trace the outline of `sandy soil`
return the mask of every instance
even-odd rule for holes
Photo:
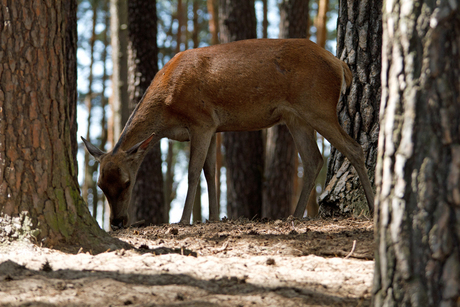
[[[169,225],[127,229],[111,232],[113,236],[131,244],[136,249],[109,251],[94,256],[89,253],[72,254],[25,244],[2,245],[0,249],[0,306],[7,306],[284,306],[370,306],[373,271],[373,222],[365,219],[298,220],[288,219],[268,222],[252,222],[243,220],[201,224],[190,226]]]

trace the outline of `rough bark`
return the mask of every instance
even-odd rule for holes
[[[460,132],[460,12],[458,3],[450,1],[406,1],[396,0],[385,6],[384,13],[381,119],[376,177],[377,192],[375,217],[376,239],[376,252],[374,286],[374,306],[458,306],[460,294]]]
[[[280,4],[280,29],[279,38],[306,38],[307,36],[309,20],[309,1],[301,0],[282,0]]]
[[[294,178],[297,174],[296,165],[295,161],[297,154],[294,141],[288,129],[285,125],[278,125],[267,130],[265,172],[264,170],[265,177],[263,193],[263,201],[262,216],[274,219],[286,217],[293,213],[291,204],[294,193]],[[280,5],[280,38],[306,38],[308,27],[308,10],[309,1],[283,0]]]
[[[157,29],[156,1],[148,0],[130,0],[128,3],[128,35],[129,39],[128,50],[128,65],[129,69],[128,80],[128,90],[130,102],[130,109],[133,110],[146,91],[158,70]],[[167,223],[164,219],[165,204],[163,186],[163,176],[161,166],[161,152],[160,143],[157,143],[154,147],[150,149],[140,167],[137,176],[131,199],[131,223],[140,220],[145,220],[145,225]]]
[[[75,25],[77,22],[77,1],[71,0],[69,1],[65,1],[64,5],[67,7],[63,8],[67,15],[66,20],[67,18],[66,28],[65,43],[67,50],[66,54],[67,78],[67,84],[77,84],[77,60],[76,56],[77,52],[77,43],[78,37],[77,28]],[[77,132],[78,128],[77,121],[77,100],[78,94],[76,86],[68,86],[66,92],[69,112],[71,148],[73,157],[74,168],[78,174],[77,152],[78,152]],[[79,189],[77,177],[75,177],[76,183]]]
[[[108,245],[100,240],[111,238],[98,227],[97,223],[91,216],[79,192],[77,183],[71,134],[72,113],[75,103],[76,81],[76,75],[75,64],[76,55],[69,56],[68,53],[76,51],[75,41],[66,37],[68,33],[75,33],[76,25],[75,11],[76,5],[74,1],[49,1],[45,2],[20,0],[2,2],[0,14],[0,81],[0,240],[29,240],[47,246],[60,246],[64,244],[97,252],[107,249]]]
[[[380,74],[381,70],[382,18],[382,0],[366,0],[364,1],[340,1],[337,35],[337,56],[348,64],[353,74],[353,82],[348,93],[341,98],[337,107],[339,122],[346,132],[362,145],[366,161],[366,165],[371,183],[374,183],[374,173],[376,161],[378,134],[379,128],[378,117],[381,88]],[[320,215],[360,213],[367,210],[367,202],[356,171],[340,152],[333,148],[328,164],[328,171],[325,190],[320,197]]]
[[[264,152],[262,134],[261,130],[253,132],[229,132],[224,134],[223,141],[225,148],[225,154],[227,170],[227,214],[229,218],[236,218],[241,217],[252,218],[261,216],[262,200],[262,182],[264,163]],[[238,40],[256,38],[256,21],[254,4],[254,0],[221,0],[219,5],[220,25],[220,35],[221,43],[226,43]]]

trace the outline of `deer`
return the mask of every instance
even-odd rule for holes
[[[293,217],[303,218],[308,198],[323,164],[323,159],[316,142],[315,130],[324,137],[349,160],[357,172],[364,190],[370,214],[373,212],[374,196],[364,162],[364,155],[361,146],[343,130],[338,121],[336,108],[341,94],[345,94],[352,81],[352,73],[346,63],[308,39],[251,39],[187,50],[176,54],[156,75],[129,118],[117,142],[110,152],[103,152],[82,137],[86,149],[100,164],[98,185],[104,193],[111,208],[110,223],[113,228],[129,227],[128,208],[138,169],[148,149],[162,138],[190,142],[190,156],[188,170],[188,189],[180,224],[190,224],[191,214],[200,174],[203,169],[208,188],[210,221],[220,220],[217,205],[215,178],[216,174],[216,133],[231,131],[252,131],[264,129],[279,124],[287,125],[299,153],[304,169],[304,176],[302,189]]]

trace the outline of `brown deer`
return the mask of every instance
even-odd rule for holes
[[[157,142],[164,137],[180,141],[190,141],[190,156],[188,176],[188,189],[183,214],[179,223],[189,224],[200,172],[203,168],[208,186],[210,220],[218,220],[215,178],[215,132],[260,130],[278,124],[286,124],[293,137],[303,163],[305,176],[302,191],[294,215],[302,218],[312,188],[323,164],[323,160],[316,143],[315,130],[325,137],[332,145],[348,158],[357,171],[363,185],[369,208],[372,214],[374,196],[364,163],[364,157],[361,146],[346,133],[338,123],[336,108],[340,95],[351,85],[352,75],[346,63],[336,58],[329,52],[307,39],[254,39],[189,50],[179,53],[158,72],[144,96],[131,115],[117,143],[111,152],[105,153],[83,139],[87,149],[100,163],[100,173],[98,184],[106,196],[111,208],[111,225],[121,227],[129,225],[128,210],[132,190],[138,169],[149,146]]]

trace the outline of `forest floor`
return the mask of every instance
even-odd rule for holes
[[[88,253],[71,254],[56,250],[18,243],[0,246],[0,306],[267,306],[370,306],[374,261],[373,222],[362,217],[345,219],[281,220],[266,222],[254,222],[246,220],[226,221],[188,226],[169,225],[132,228],[111,232],[113,236],[128,243],[136,249],[109,251],[96,255]]]

